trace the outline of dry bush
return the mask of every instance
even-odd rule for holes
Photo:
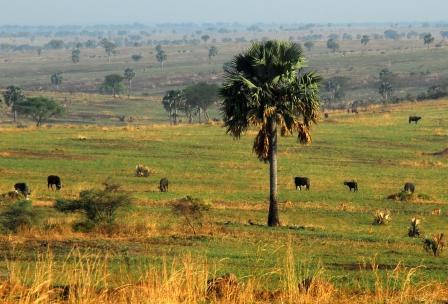
[[[185,223],[192,231],[196,236],[197,229],[203,227],[205,223],[205,214],[210,210],[211,206],[210,204],[200,199],[194,198],[188,195],[187,197],[177,200],[171,203],[171,208],[173,213],[184,218]]]
[[[441,234],[434,235],[430,238],[425,238],[424,243],[424,248],[426,251],[434,256],[439,256],[445,245],[444,233],[439,233]]]
[[[377,210],[374,215],[374,219],[373,224],[376,225],[384,225],[388,224],[391,220],[391,214],[389,210],[385,209],[386,210]]]
[[[135,175],[138,177],[146,177],[150,176],[151,173],[153,173],[150,168],[144,165],[140,164],[138,164],[135,169]]]
[[[439,208],[434,209],[431,213],[432,215],[437,216],[441,216],[442,214],[442,210]]]

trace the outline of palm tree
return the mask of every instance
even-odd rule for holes
[[[128,82],[128,97],[129,99],[131,94],[132,88],[132,81],[135,76],[136,76],[136,72],[132,69],[130,68],[126,68],[124,71],[124,80],[125,78]]]
[[[62,83],[63,79],[62,72],[57,72],[59,73],[55,73],[50,76],[50,80],[52,85],[54,86],[57,91]]]
[[[320,76],[313,72],[303,72],[305,59],[301,47],[297,44],[292,42],[270,41],[253,43],[248,50],[236,56],[225,70],[225,80],[220,92],[223,102],[222,109],[226,131],[235,138],[239,138],[249,127],[253,126],[259,129],[253,145],[253,150],[261,161],[270,162],[270,202],[268,220],[268,226],[280,226],[278,211],[277,195],[277,145],[278,129],[282,136],[291,135],[296,131],[300,142],[304,144],[311,141],[310,130],[311,124],[317,122],[319,111],[319,88]]]
[[[163,96],[162,104],[164,108],[169,114],[170,120],[170,124],[178,125],[177,124],[177,120],[178,116],[177,112],[179,108],[183,107],[184,99],[185,101],[184,92],[181,90],[171,90],[167,92],[166,93],[164,97]]]

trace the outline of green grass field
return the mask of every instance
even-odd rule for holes
[[[219,124],[169,126],[165,125],[100,127],[76,125],[18,128],[3,126],[1,130],[0,155],[0,193],[11,191],[15,182],[25,181],[31,186],[33,203],[44,211],[46,225],[11,236],[2,235],[0,255],[13,258],[22,267],[29,265],[42,250],[42,242],[47,241],[53,253],[56,267],[61,264],[74,246],[83,251],[110,255],[110,270],[118,277],[126,264],[126,274],[137,281],[144,267],[161,265],[163,259],[170,260],[190,253],[196,258],[205,260],[217,273],[232,272],[243,278],[254,276],[266,277],[266,285],[279,279],[275,270],[282,265],[289,243],[294,253],[297,264],[310,271],[321,266],[327,278],[336,285],[351,288],[372,288],[376,275],[369,270],[372,263],[376,263],[382,274],[391,271],[400,263],[404,269],[419,267],[413,282],[447,281],[447,255],[432,257],[424,251],[422,239],[409,238],[406,233],[412,217],[422,218],[423,236],[444,232],[448,224],[447,201],[448,162],[446,158],[424,155],[445,149],[448,136],[448,100],[364,109],[359,115],[335,112],[313,129],[313,144],[301,146],[294,137],[282,138],[279,147],[279,184],[281,207],[280,219],[285,228],[266,228],[268,201],[268,166],[258,161],[251,150],[255,131],[249,131],[240,141],[233,140]],[[70,227],[77,217],[57,213],[51,206],[56,198],[76,198],[79,191],[100,186],[110,176],[136,197],[137,203],[132,211],[119,217],[120,228],[116,235],[74,233]],[[168,202],[188,195],[202,199],[213,204],[205,226],[194,236],[182,219],[172,214]],[[388,195],[399,192],[407,180],[416,183],[416,193],[428,195],[429,199],[410,202],[398,202],[385,199]],[[386,208],[392,212],[392,221],[386,226],[372,226],[374,211]],[[64,186],[61,192],[55,193],[47,190],[46,177],[51,174],[61,175]],[[311,191],[295,191],[293,181],[294,175],[311,177]],[[134,177],[134,167],[140,163],[148,166],[155,172],[149,178]],[[170,193],[159,193],[157,187],[161,177],[167,177],[170,182]],[[351,193],[342,183],[350,178],[359,182],[359,192]],[[407,119],[413,113],[423,116],[422,123],[409,125]],[[8,266],[6,259],[0,261],[0,271],[6,273]],[[432,210],[441,208],[442,216],[432,215]],[[247,225],[249,218],[258,225]]]

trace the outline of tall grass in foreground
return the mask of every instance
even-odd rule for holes
[[[430,303],[443,302],[448,299],[448,284],[430,283],[418,286],[411,284],[412,277],[418,269],[404,269],[399,265],[383,278],[374,262],[360,270],[360,275],[369,270],[376,278],[374,289],[337,289],[325,275],[323,267],[311,268],[296,262],[290,245],[278,266],[269,273],[246,278],[237,278],[232,275],[219,276],[209,270],[211,268],[204,259],[186,255],[170,263],[164,262],[162,267],[146,269],[138,280],[130,280],[124,264],[120,276],[112,276],[108,267],[109,256],[91,253],[82,253],[74,248],[62,265],[56,265],[50,249],[39,255],[35,262],[23,269],[17,261],[7,261],[8,269],[7,275],[0,284],[0,303],[93,303],[97,304],[108,303],[417,303]],[[279,280],[275,288],[269,289],[263,281],[272,279],[271,275]]]

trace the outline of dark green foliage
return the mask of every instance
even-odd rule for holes
[[[76,224],[74,228],[81,228],[85,230],[90,230],[94,227],[100,224],[107,225],[114,225],[119,210],[127,210],[131,208],[133,200],[131,196],[127,193],[120,191],[120,185],[108,182],[107,182],[103,184],[106,187],[102,190],[96,189],[87,190],[80,192],[79,200],[67,201],[58,200],[55,205],[56,209],[61,212],[80,212],[86,215],[86,220]]]
[[[104,93],[108,93],[113,95],[115,97],[117,96],[115,95],[121,93],[124,89],[123,83],[124,78],[122,75],[116,74],[111,74],[106,76],[105,75],[105,79],[101,87],[101,89]]]
[[[305,48],[309,51],[311,51],[311,50],[314,46],[314,42],[312,41],[306,41],[304,44]]]
[[[432,35],[431,33],[426,33],[423,37],[424,44],[429,48],[430,44],[432,44],[433,43],[435,39]]]
[[[178,200],[171,203],[171,208],[174,214],[181,216],[185,219],[185,223],[192,229],[193,234],[196,234],[196,228],[202,226],[203,224],[204,213],[210,210],[210,205],[204,202],[203,200],[191,197],[190,195],[186,197]]]
[[[327,48],[333,50],[331,51],[336,52],[338,49],[339,51],[340,46],[338,42],[334,39],[329,39],[327,42]]]
[[[131,56],[131,57],[134,62],[138,62],[142,59],[142,55],[138,54],[135,54]]]
[[[61,116],[65,112],[63,107],[53,100],[53,99],[45,97],[33,97],[25,99],[19,102],[16,107],[18,112],[24,115],[28,116],[35,121],[38,127],[47,120],[52,117]]]
[[[7,207],[7,208],[0,216],[0,221],[2,226],[5,231],[17,233],[21,228],[29,228],[39,223],[40,216],[38,210],[34,207],[32,205],[31,201],[23,200],[15,203]]]
[[[184,93],[186,106],[184,108],[186,115],[189,116],[189,120],[191,121],[191,115],[196,114],[199,116],[199,122],[201,122],[201,113],[203,113],[205,119],[208,120],[209,118],[207,110],[213,103],[217,101],[219,89],[217,85],[212,84],[208,84],[203,82],[197,84],[191,85],[184,89]]]

